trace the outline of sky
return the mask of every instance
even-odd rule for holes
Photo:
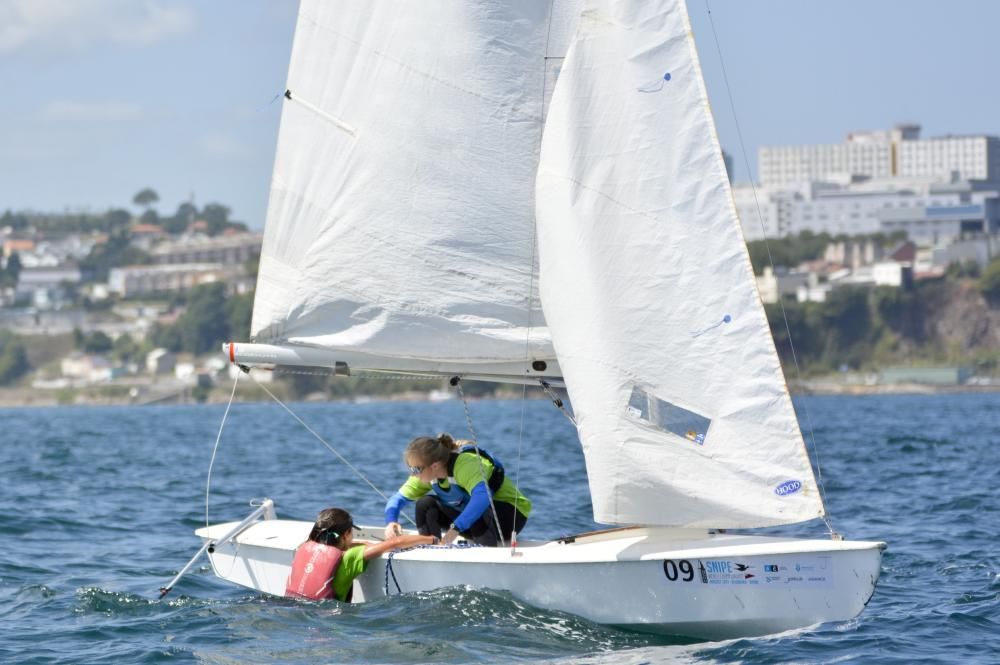
[[[147,186],[158,192],[160,214],[172,214],[181,202],[221,203],[232,208],[233,218],[259,229],[263,223],[281,106],[274,98],[283,92],[298,0],[0,0],[0,210],[103,212],[111,207],[130,207],[134,194]],[[737,181],[755,173],[758,146],[841,142],[849,131],[889,128],[897,122],[921,123],[924,136],[1000,133],[1000,86],[996,85],[999,56],[993,44],[1000,21],[1000,1],[973,0],[687,0],[721,143],[734,158]]]

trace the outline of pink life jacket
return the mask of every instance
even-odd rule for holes
[[[337,548],[309,540],[298,547],[293,560],[291,572],[286,583],[285,596],[317,600],[334,598],[333,578],[341,562],[344,552]]]

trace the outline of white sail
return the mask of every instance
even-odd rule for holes
[[[598,522],[737,528],[792,523],[822,516],[823,507],[759,297],[730,191],[685,7],[680,0],[606,0],[588,2],[548,110],[537,183],[537,210],[543,307],[575,413],[587,463],[595,517]]]
[[[457,372],[490,363],[523,363],[554,358],[538,300],[534,245],[534,180],[541,134],[550,4],[527,0],[498,3],[447,2],[430,9],[420,3],[377,1],[350,3],[301,0],[268,209],[251,332],[256,342],[305,346],[370,356],[366,365],[388,369],[419,367],[414,358]]]

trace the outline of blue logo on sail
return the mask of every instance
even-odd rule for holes
[[[725,314],[723,318],[715,323],[703,329],[689,333],[693,337],[697,337],[724,324],[729,324],[732,320],[732,316],[729,314]]]
[[[792,479],[794,480],[788,480],[777,486],[774,490],[775,494],[779,496],[786,496],[798,492],[803,486],[801,481]]]
[[[638,92],[649,93],[658,92],[663,89],[665,82],[669,82],[672,78],[670,73],[666,72],[661,78],[637,88]]]

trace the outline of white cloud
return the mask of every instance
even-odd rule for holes
[[[45,118],[56,120],[115,121],[131,120],[141,117],[142,109],[139,104],[121,101],[88,101],[56,100],[45,105],[42,110],[42,114]]]
[[[247,145],[228,135],[217,133],[212,133],[202,136],[199,143],[202,151],[207,157],[224,159],[237,158],[243,158],[251,156],[251,151]]]
[[[142,47],[188,33],[194,28],[195,17],[188,7],[164,0],[0,0],[0,54],[32,49],[51,51],[79,50],[97,44],[110,44]]]

